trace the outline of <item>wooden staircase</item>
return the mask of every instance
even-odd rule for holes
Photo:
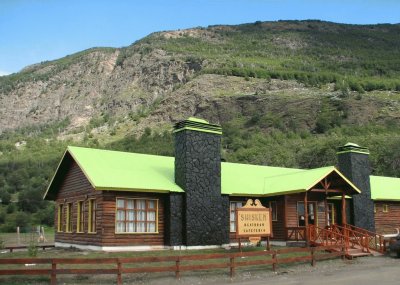
[[[351,225],[346,225],[342,226],[335,225],[325,228],[321,228],[311,225],[307,228],[307,234],[310,245],[317,246],[337,246],[331,251],[345,251],[346,258],[351,259],[358,257],[373,255],[382,255],[386,250],[386,244],[383,236]]]

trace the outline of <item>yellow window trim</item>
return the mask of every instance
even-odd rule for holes
[[[118,234],[127,235],[135,235],[144,234],[148,235],[155,234],[159,234],[159,220],[158,216],[159,210],[159,199],[149,198],[132,198],[120,197],[116,197],[115,204],[115,214],[114,227],[115,231],[114,233],[120,235]],[[117,201],[118,199],[127,200],[143,200],[147,201],[151,200],[156,202],[155,208],[156,206],[156,222],[155,220],[156,226],[156,231],[154,232],[117,232],[117,225],[116,227],[117,221]]]
[[[383,211],[384,213],[388,213],[389,211],[389,205],[387,204],[383,204]]]
[[[84,200],[81,200],[77,201],[77,228],[76,232],[79,233],[84,233],[84,224],[81,229],[81,209],[80,205],[82,205],[82,210],[84,210]]]
[[[92,227],[92,206],[94,201],[95,203],[96,199],[94,198],[92,198],[88,200],[89,207],[88,208],[88,232],[89,234],[93,234],[98,233],[95,231],[91,231],[94,230],[90,227]],[[97,222],[96,219],[95,222]]]
[[[72,213],[72,203],[67,203],[67,207],[66,222],[66,233],[72,233],[72,223],[71,225],[71,229],[70,227],[70,223],[71,221],[70,216]]]
[[[59,204],[58,207],[58,215],[57,228],[57,232],[63,232],[62,225],[62,216],[63,208],[64,204]]]

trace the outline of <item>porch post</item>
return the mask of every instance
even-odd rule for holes
[[[346,222],[347,224],[346,213],[346,205],[345,194],[343,191],[342,196],[342,226],[345,226]]]
[[[324,201],[325,206],[324,204],[325,208],[325,225],[326,227],[330,226],[328,223],[328,207],[327,198],[327,194]]]
[[[306,246],[309,246],[309,241],[308,230],[309,226],[308,221],[308,205],[307,192],[306,190],[304,197],[304,206],[305,230],[305,236]]]

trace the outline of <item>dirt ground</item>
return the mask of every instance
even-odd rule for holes
[[[228,275],[222,273],[218,275],[212,274],[192,273],[183,275],[180,281],[171,278],[165,278],[158,280],[142,280],[135,284],[171,285],[180,284],[232,284],[255,285],[262,284],[285,285],[295,284],[298,285],[304,284],[311,285],[327,285],[331,284],[352,285],[356,284],[371,285],[396,285],[400,284],[400,259],[393,258],[388,256],[380,257],[365,257],[352,260],[343,261],[339,259],[318,262],[315,267],[305,264],[292,265],[279,267],[275,274],[270,268],[264,269],[258,269],[242,270],[238,271],[234,279],[231,280]]]

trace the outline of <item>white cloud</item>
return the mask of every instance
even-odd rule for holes
[[[7,71],[0,70],[0,76],[3,76],[11,74],[11,72],[7,72]]]

